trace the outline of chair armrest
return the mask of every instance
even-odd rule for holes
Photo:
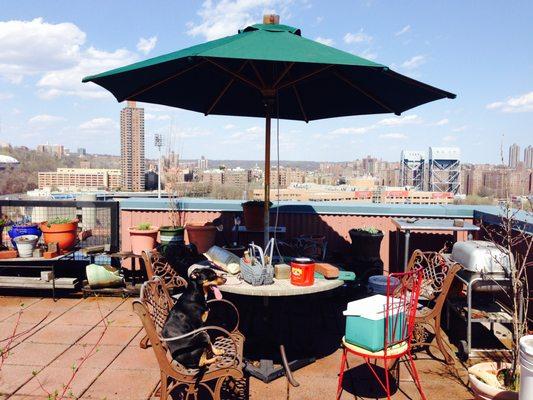
[[[227,352],[222,356],[224,364],[234,364],[237,360],[239,364],[243,361],[240,358],[241,351],[240,353],[238,344],[235,339],[230,332],[223,328],[216,326],[207,326],[194,330],[186,334],[174,337],[167,338],[159,337],[162,342],[170,342],[180,340],[204,332],[208,334],[209,331],[216,331],[222,333],[231,343],[234,348],[234,352]]]
[[[232,333],[233,333],[237,331],[239,327],[240,323],[240,315],[238,310],[236,306],[231,302],[225,299],[212,299],[207,301],[207,304],[224,304],[228,306],[228,308],[234,311],[236,318],[236,322],[234,327],[230,331],[228,327],[228,330]]]

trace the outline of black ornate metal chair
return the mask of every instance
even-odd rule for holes
[[[175,300],[170,294],[162,278],[155,276],[142,285],[140,298],[134,301],[133,306],[134,311],[139,315],[149,341],[157,359],[161,373],[161,385],[159,391],[159,395],[162,400],[166,400],[174,390],[183,389],[184,400],[205,398],[201,395],[207,395],[216,400],[221,399],[222,393],[230,393],[235,398],[242,398],[247,389],[243,371],[243,352],[244,336],[238,332],[238,323],[231,331],[218,326],[209,325],[176,338],[162,338],[161,331]],[[168,342],[182,339],[200,332],[207,332],[215,346],[219,349],[223,349],[224,353],[218,361],[202,369],[192,369],[186,368],[173,360],[167,347]]]

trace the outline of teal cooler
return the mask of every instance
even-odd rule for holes
[[[347,309],[343,313],[346,317],[345,341],[349,343],[363,348],[372,352],[377,352],[383,350],[384,346],[385,332],[385,320],[386,296],[380,295],[376,295],[348,303]],[[389,342],[398,341],[401,339],[405,321],[403,312],[398,315],[389,315]],[[393,324],[396,324],[393,339]]]

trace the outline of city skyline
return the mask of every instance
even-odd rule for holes
[[[113,17],[126,8],[120,1],[108,6],[106,13],[95,18],[94,7],[60,2],[53,4],[29,2],[22,6],[12,3],[5,4],[0,22],[0,120],[0,141],[33,147],[39,143],[61,143],[72,150],[82,146],[92,153],[120,154],[119,111],[124,105],[93,85],[81,85],[83,76],[236,32],[238,28],[259,20],[265,11],[275,11],[281,15],[281,22],[301,28],[304,36],[388,65],[406,75],[457,92],[458,99],[421,106],[398,117],[387,115],[342,118],[304,123],[281,121],[280,142],[282,160],[346,161],[372,154],[389,161],[398,160],[401,149],[423,150],[431,146],[461,146],[463,162],[500,164],[501,149],[516,143],[523,149],[527,146],[533,124],[533,89],[529,80],[533,63],[532,55],[523,51],[533,30],[527,22],[533,12],[532,5],[465,4],[453,1],[439,6],[417,2],[409,6],[372,2],[338,2],[332,10],[319,2],[267,0],[255,2],[234,1],[195,3],[187,8],[173,5],[152,8],[153,18],[142,18],[143,7],[130,7],[120,21]],[[154,134],[173,132],[175,149],[185,159],[196,159],[203,155],[210,159],[262,159],[263,123],[258,119],[204,116],[195,113],[146,104],[138,104],[146,109],[146,153],[149,158],[155,158],[156,150],[152,144]],[[444,35],[433,22],[436,8],[440,18],[454,18],[455,29]],[[493,54],[513,51],[514,63],[494,58]],[[127,25],[134,19],[144,20],[133,31]]]

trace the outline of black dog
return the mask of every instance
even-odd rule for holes
[[[170,311],[162,331],[162,337],[167,338],[180,336],[202,327],[207,318],[209,309],[207,302],[207,296],[210,290],[218,292],[217,286],[225,283],[226,279],[217,275],[211,268],[202,269],[197,267],[190,275],[189,284]],[[174,360],[188,368],[196,368],[205,366],[215,362],[219,356],[225,352],[214,347],[210,340],[209,336],[205,331],[179,340],[166,342]]]

